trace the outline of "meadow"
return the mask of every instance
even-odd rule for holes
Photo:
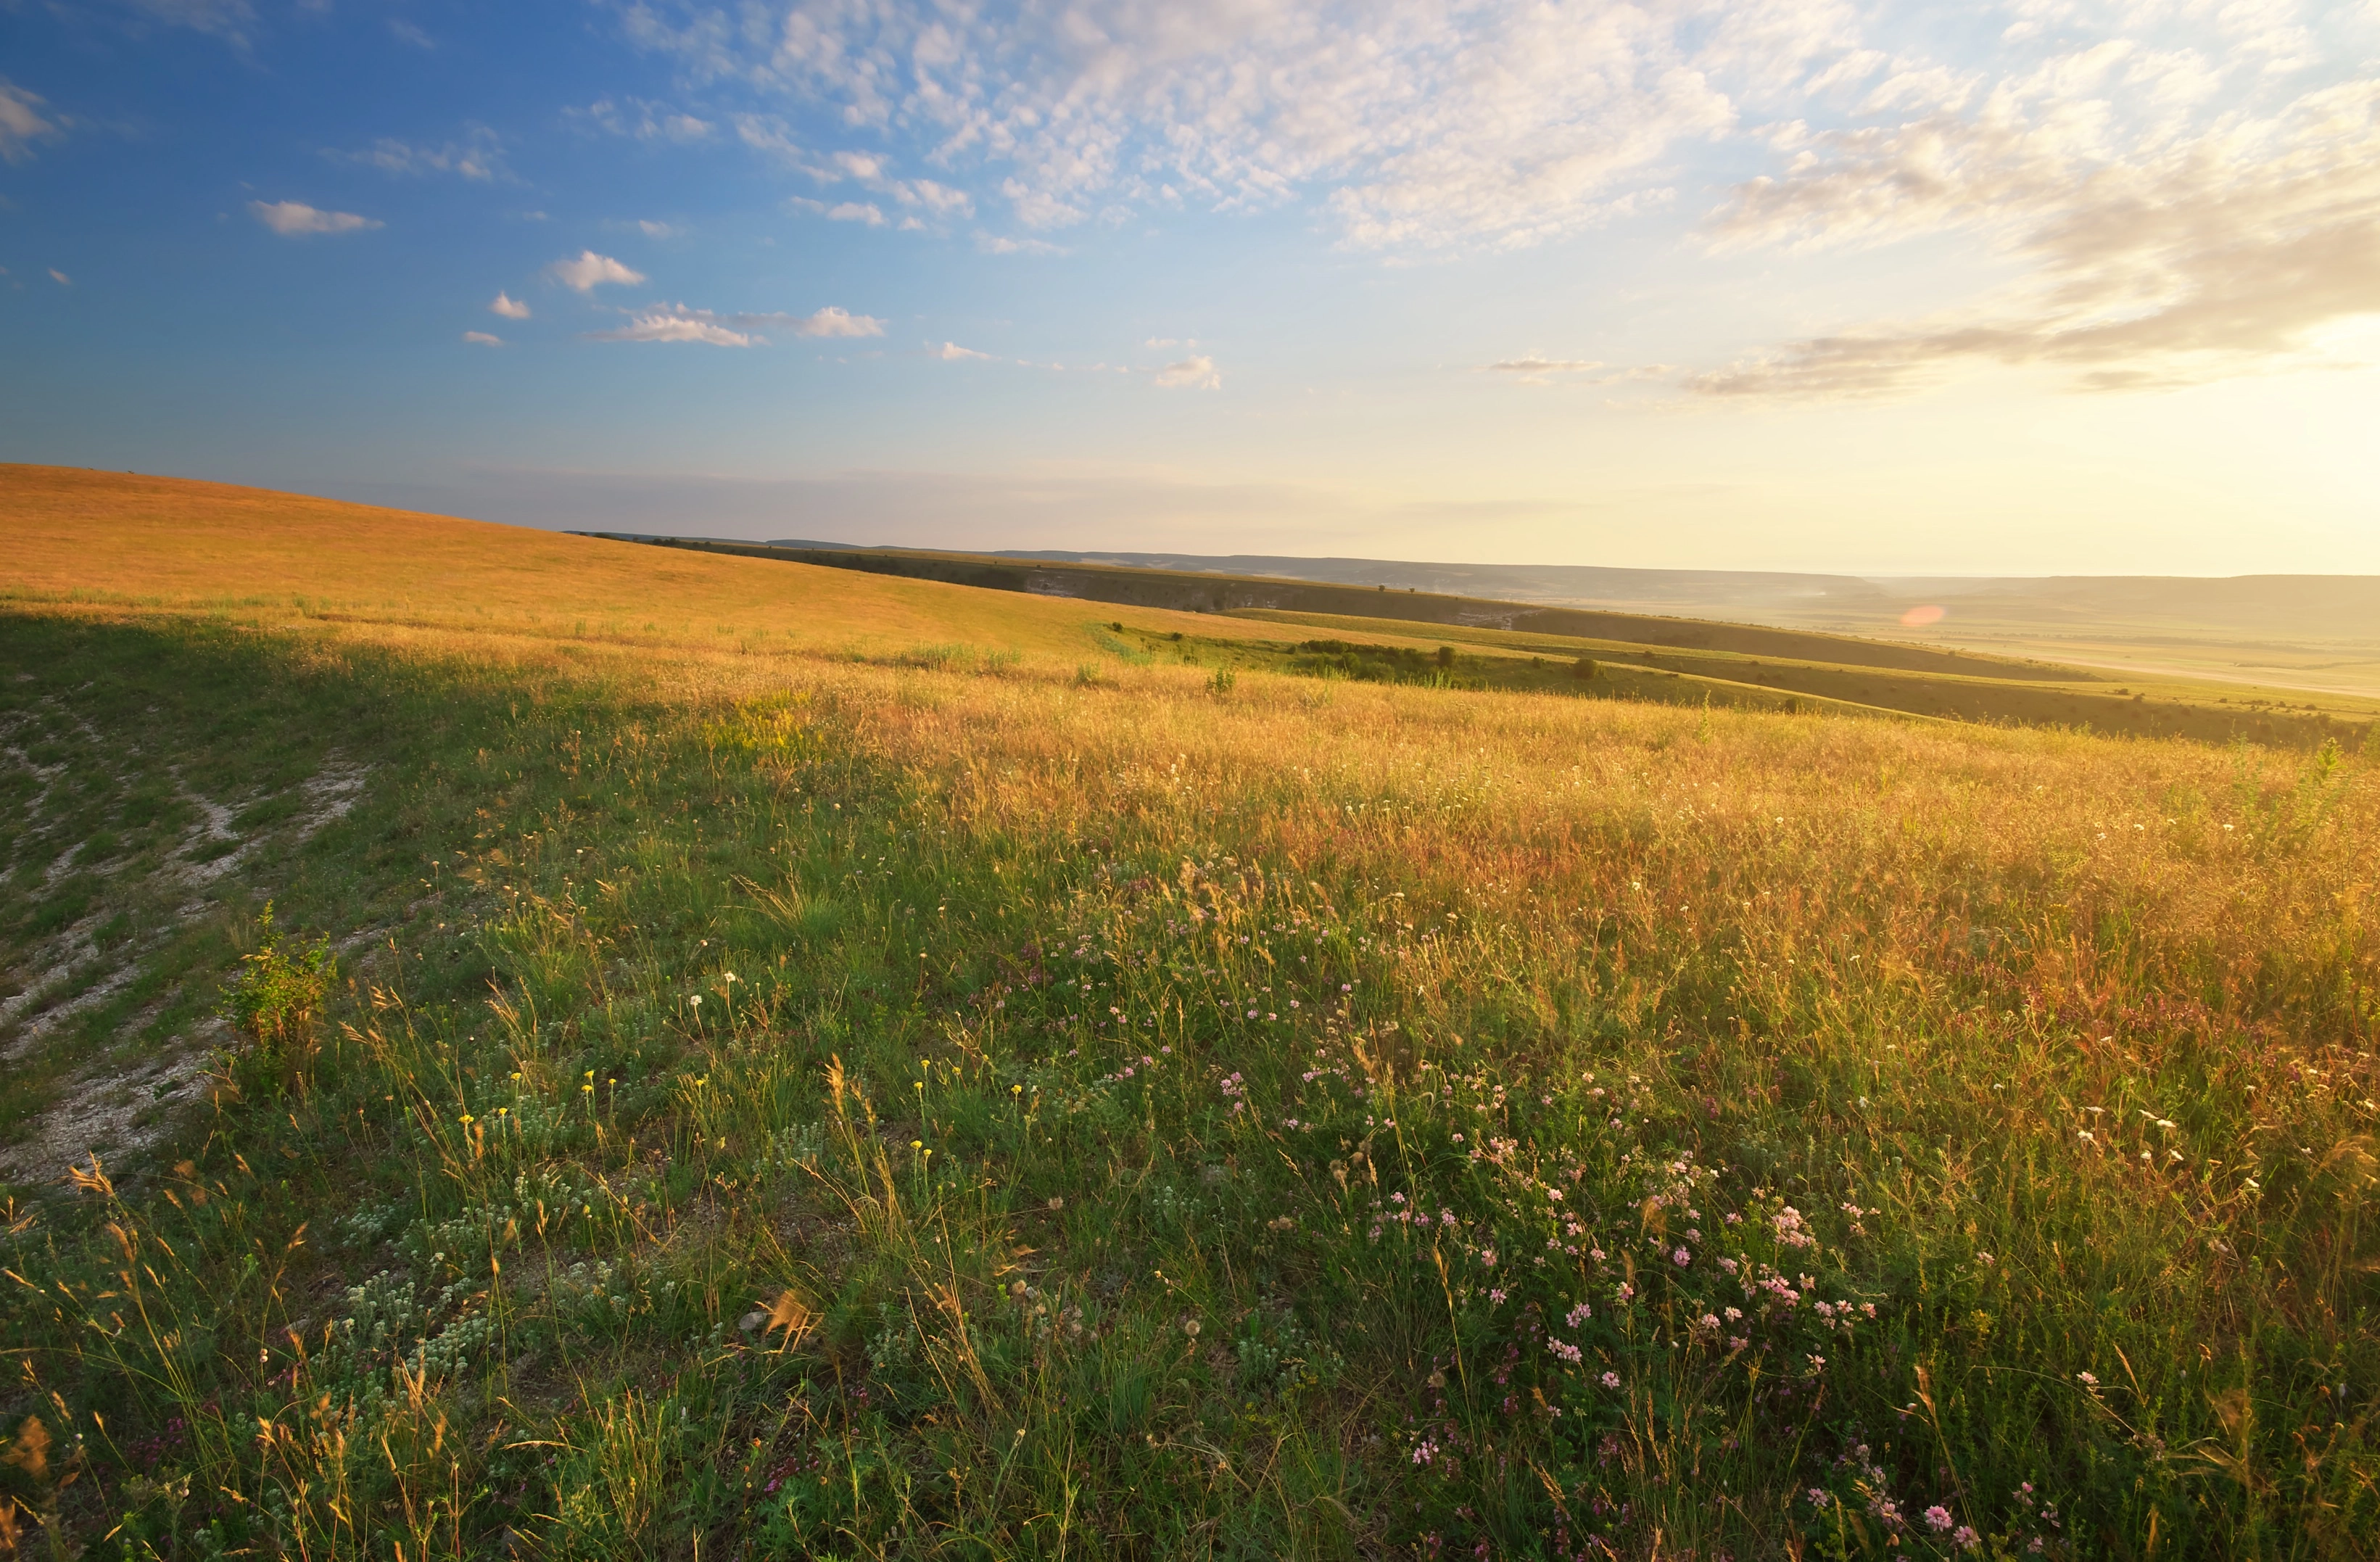
[[[0,490],[0,746],[7,755],[0,1235],[0,1546],[90,1556],[2367,1557],[2380,1548],[2374,1039],[2380,757],[2340,743],[2285,748],[1236,671],[1145,650],[1232,622],[638,548],[277,499],[16,471]]]

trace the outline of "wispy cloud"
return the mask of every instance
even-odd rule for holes
[[[432,51],[437,47],[435,40],[424,30],[411,21],[402,18],[391,18],[387,22],[388,31],[398,41],[425,51]]]
[[[68,286],[73,285],[70,277],[66,273],[55,268],[50,268],[47,274],[60,285]]]
[[[667,239],[680,236],[685,230],[679,226],[669,223],[650,220],[638,220],[634,224],[638,231],[650,239]]]
[[[638,4],[624,12],[631,38],[674,56],[692,79],[767,98],[825,103],[854,137],[916,137],[923,155],[996,195],[1028,233],[1064,229],[1102,212],[1193,202],[1224,210],[1310,200],[1328,212],[1350,243],[1381,249],[1527,244],[1604,222],[1674,143],[1727,129],[1738,113],[1729,87],[1793,79],[1807,63],[1840,53],[1854,18],[1845,0],[1779,0],[1741,6],[1449,6],[1439,0],[1384,0],[1381,4],[1149,6],[1138,0],[1089,0],[1058,8],[953,9],[918,0],[859,6],[795,6],[747,28],[711,9]],[[738,119],[742,139],[797,167],[831,173],[836,153],[808,151],[765,111]]]
[[[518,321],[530,318],[531,309],[524,302],[512,299],[507,292],[500,291],[499,295],[488,307],[491,312],[506,319]]]
[[[589,126],[608,133],[640,140],[689,145],[708,140],[717,128],[713,123],[654,101],[632,97],[617,99],[601,98],[584,108],[565,109],[564,117],[567,123]]]
[[[742,347],[767,344],[766,331],[786,332],[797,337],[820,339],[853,339],[881,336],[886,322],[874,317],[852,314],[839,307],[827,307],[806,316],[779,312],[717,312],[679,304],[656,305],[633,313],[628,326],[589,334],[596,340],[663,343],[683,342]]]
[[[393,175],[416,176],[450,172],[466,179],[481,182],[510,181],[513,177],[504,163],[502,139],[492,128],[476,125],[469,127],[464,140],[434,145],[409,142],[396,138],[381,138],[359,151],[328,153],[336,161],[372,167]]]
[[[990,360],[993,355],[960,346],[949,341],[945,341],[938,346],[929,346],[927,350],[927,357],[947,362],[969,360]]]
[[[123,0],[126,9],[140,18],[219,36],[244,48],[256,18],[253,7],[245,0]]]
[[[0,162],[15,164],[30,159],[34,143],[63,138],[65,127],[57,120],[44,116],[40,111],[47,100],[0,78]]]
[[[683,305],[668,305],[633,315],[625,328],[588,333],[593,340],[646,343],[685,343],[733,347],[750,347],[764,339],[733,328],[725,320],[710,311],[689,309]]]
[[[1868,323],[1792,342],[1687,381],[1690,390],[1713,396],[1856,396],[1907,392],[1961,364],[2042,365],[2068,371],[2078,388],[2106,390],[2188,383],[2306,360],[2318,332],[2336,321],[2380,313],[2380,81],[2355,81],[2301,95],[2267,116],[2231,115],[2195,137],[2149,133],[2127,144],[2063,120],[2058,108],[2027,115],[2005,98],[1975,118],[1935,115],[1899,126],[1807,137],[1794,173],[1745,185],[1711,228],[1718,242],[1812,248],[1875,245],[1941,231],[1968,231],[2022,268],[2020,280],[1998,293],[1915,321]]]
[[[756,320],[765,319],[788,324],[797,335],[809,338],[859,338],[881,336],[886,321],[874,317],[851,314],[840,307],[826,307],[808,316],[795,318],[780,315],[764,317],[746,317]]]
[[[644,274],[610,257],[601,255],[586,249],[577,258],[556,260],[545,269],[549,276],[581,293],[589,293],[599,285],[640,284],[647,280]]]
[[[1211,357],[1200,355],[1167,365],[1154,375],[1153,383],[1160,388],[1220,390],[1221,379]]]
[[[462,335],[462,340],[468,344],[490,345],[504,345],[503,339],[491,333],[476,331],[466,331]]]
[[[1494,362],[1485,366],[1488,372],[1508,373],[1533,376],[1591,371],[1604,367],[1600,360],[1555,359],[1530,357]]]
[[[781,117],[748,114],[735,116],[738,139],[779,164],[828,186],[852,181],[869,192],[889,199],[902,213],[899,227],[919,230],[948,220],[970,218],[976,210],[973,198],[964,190],[925,177],[896,177],[888,155],[849,149],[819,153],[803,147]],[[795,209],[880,225],[888,219],[875,203],[832,203],[797,197],[791,203]]]
[[[383,223],[356,213],[322,210],[292,200],[271,203],[252,200],[248,208],[260,223],[277,235],[291,237],[345,234],[381,228]]]
[[[869,227],[882,227],[888,224],[883,211],[872,202],[844,201],[832,204],[813,199],[797,197],[790,200],[789,204],[793,209],[820,215],[831,221],[857,223]]]
[[[1062,256],[1069,252],[1063,248],[1049,241],[978,233],[975,241],[977,249],[986,254],[1006,255]]]

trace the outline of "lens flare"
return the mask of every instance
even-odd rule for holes
[[[1902,625],[1912,627],[1929,625],[1942,621],[1946,615],[1946,610],[1938,605],[1926,604],[1912,607],[1900,616],[1900,622]]]

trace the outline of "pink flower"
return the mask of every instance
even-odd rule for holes
[[[1670,1256],[1673,1265],[1683,1268],[1691,1263],[1692,1255],[1687,1248],[1681,1246],[1673,1251]]]
[[[1923,1516],[1927,1525],[1937,1532],[1949,1530],[1954,1521],[1946,1508],[1938,1504],[1927,1508]]]
[[[1952,1542],[1960,1550],[1974,1550],[1980,1546],[1980,1537],[1974,1529],[1968,1525],[1961,1525],[1952,1535]]]
[[[1600,1381],[1603,1386],[1609,1389],[1618,1390],[1621,1386],[1621,1381],[1616,1373],[1608,1371],[1602,1374]]]

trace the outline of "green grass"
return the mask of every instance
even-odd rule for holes
[[[2361,760],[1270,677],[1244,648],[1152,640],[1115,682],[931,648],[892,662],[710,663],[536,662],[334,634],[23,615],[0,620],[12,741],[74,777],[8,836],[12,959],[64,928],[130,926],[126,991],[8,1077],[21,1123],[79,1071],[200,1024],[274,916],[345,950],[304,1056],[224,1037],[209,1086],[153,1150],[17,1182],[0,1244],[8,1494],[27,1544],[113,1556],[2369,1556],[2377,1532],[2370,876],[2375,773]],[[126,873],[29,890],[67,846],[113,831],[117,859],[153,866],[189,826],[175,777],[253,839],[194,918]],[[287,803],[335,761],[368,772],[353,811],[300,840]]]

